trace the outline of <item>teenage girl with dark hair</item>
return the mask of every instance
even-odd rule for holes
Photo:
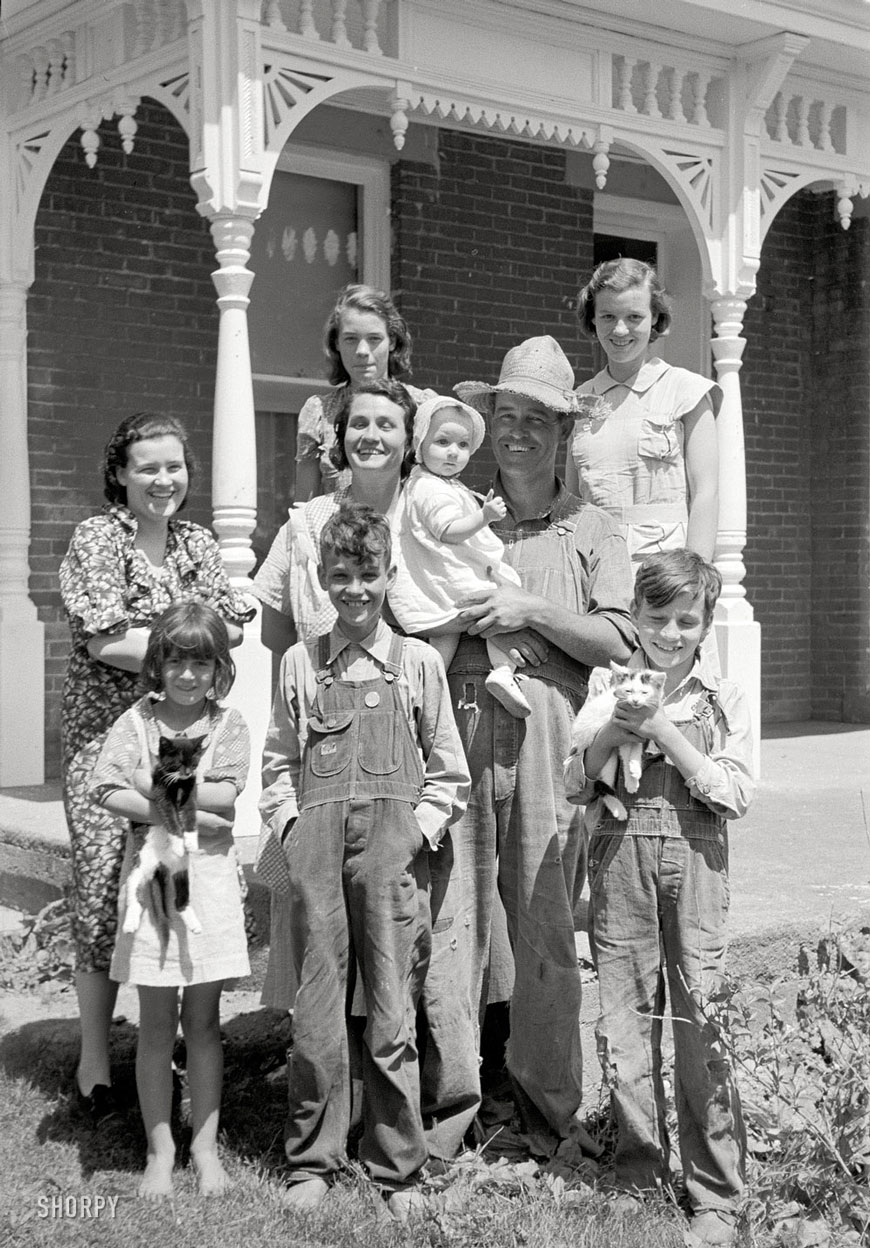
[[[335,389],[324,396],[312,396],[303,405],[298,418],[295,502],[301,502],[349,483],[349,473],[336,466],[330,453],[336,444],[335,421],[348,392],[355,392],[363,383],[388,379],[401,380],[417,404],[432,392],[419,390],[406,382],[411,373],[411,336],[407,325],[388,295],[369,286],[354,283],[342,289],[324,328],[324,351],[328,360],[328,379]]]

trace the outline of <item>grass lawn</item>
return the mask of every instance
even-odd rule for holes
[[[487,1248],[676,1248],[686,1242],[687,1223],[675,1200],[664,1198],[630,1210],[618,1207],[606,1189],[609,1136],[604,1113],[586,1123],[606,1148],[601,1167],[584,1158],[570,1141],[549,1156],[541,1141],[525,1135],[503,1102],[485,1103],[482,1116],[489,1126],[476,1150],[463,1154],[446,1173],[426,1179],[427,1214],[404,1227],[392,1222],[377,1192],[352,1162],[317,1211],[304,1216],[286,1209],[283,1140],[289,1019],[276,1011],[229,1012],[223,1027],[225,1066],[221,1150],[234,1187],[223,1199],[200,1197],[188,1159],[183,1077],[176,1129],[179,1153],[174,1200],[154,1204],[136,1197],[144,1160],[144,1139],[136,1101],[134,1072],[136,1027],[125,1020],[114,1024],[112,1039],[113,1078],[125,1115],[95,1131],[77,1112],[68,1092],[79,1045],[75,994],[52,975],[39,988],[28,979],[0,1005],[0,1248],[89,1248],[93,1244],[151,1248]],[[806,966],[788,981],[749,983],[709,1004],[732,1036],[752,1155],[746,1204],[736,1248],[853,1248],[870,1244],[870,929],[822,941],[817,972]],[[256,976],[238,987],[256,1000]],[[10,986],[22,978],[9,964],[3,972]],[[184,1048],[179,1039],[175,1063],[184,1074]],[[263,951],[251,956],[260,972]]]
[[[0,1036],[0,1242],[6,1248],[84,1248],[95,1243],[137,1248],[189,1245],[193,1248],[288,1248],[396,1248],[400,1245],[515,1248],[669,1248],[683,1243],[683,1218],[667,1203],[639,1214],[622,1213],[567,1166],[545,1168],[514,1150],[471,1152],[448,1172],[428,1182],[430,1211],[424,1220],[401,1228],[386,1216],[383,1201],[353,1165],[317,1211],[304,1217],[282,1209],[284,1163],[282,1136],[286,1089],[283,1065],[289,1030],[281,1015],[266,1011],[235,1017],[225,1025],[225,1089],[222,1116],[222,1158],[234,1182],[232,1193],[214,1201],[200,1197],[182,1146],[174,1201],[153,1205],[136,1198],[136,1186],[144,1164],[144,1146],[134,1087],[135,1028],[126,1022],[114,1028],[112,1052],[116,1086],[128,1109],[125,1116],[96,1131],[79,1116],[67,1093],[77,1051],[76,999],[70,992],[65,1017],[26,1022]],[[182,1101],[177,1139],[185,1140]]]

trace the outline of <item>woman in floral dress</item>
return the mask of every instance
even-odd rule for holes
[[[116,932],[118,885],[127,825],[89,800],[90,777],[109,727],[137,698],[137,681],[152,621],[172,602],[194,600],[210,604],[226,622],[233,645],[242,641],[242,624],[254,614],[228,581],[216,542],[204,528],[176,517],[187,496],[193,462],[184,428],[176,419],[142,411],[123,420],[106,446],[103,466],[107,507],[78,525],[60,568],[60,588],[73,639],[62,699],[62,777],[64,805],[71,839],[73,929],[76,948],[76,979],[81,1025],[81,1051],[73,1089],[81,1108],[97,1123],[114,1111],[109,1064],[109,1031],[117,990],[108,973]]]

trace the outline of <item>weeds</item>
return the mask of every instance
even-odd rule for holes
[[[113,1129],[94,1134],[71,1114],[65,1090],[78,1042],[75,1019],[31,1022],[0,1039],[0,1164],[6,1179],[0,1214],[11,1244],[76,1248],[89,1242],[87,1225],[42,1220],[40,1198],[55,1192],[119,1193],[118,1218],[100,1228],[101,1240],[131,1248],[152,1243],[170,1228],[171,1242],[201,1248],[294,1243],[301,1248],[407,1248],[568,1248],[664,1248],[681,1244],[685,1225],[674,1194],[629,1216],[619,1214],[605,1194],[607,1155],[600,1165],[583,1156],[574,1140],[557,1146],[525,1134],[499,1100],[486,1103],[477,1147],[425,1183],[429,1209],[424,1222],[403,1230],[384,1222],[383,1203],[352,1163],[317,1215],[304,1220],[283,1210],[284,1157],[281,1143],[286,1101],[284,1062],[290,1036],[287,1015],[262,1010],[226,1022],[222,1151],[236,1186],[224,1202],[203,1202],[196,1194],[180,1129],[178,1194],[171,1209],[146,1208],[132,1196],[142,1164],[142,1140],[133,1084],[136,1029],[126,1022],[113,1030],[113,1061],[128,1112]],[[740,1222],[740,1248],[800,1248],[870,1244],[870,932],[853,930],[826,936],[812,960],[804,954],[796,975],[768,984],[734,983],[703,1005],[709,1022],[720,1028],[734,1055],[747,1127],[751,1160],[747,1201]],[[47,908],[16,939],[12,972],[6,963],[3,979],[39,988],[65,965],[67,937],[62,908]],[[586,1126],[611,1154],[606,1106]],[[175,1058],[184,1068],[184,1047],[179,1043]]]
[[[0,988],[30,991],[38,988],[60,990],[71,985],[75,978],[75,948],[73,939],[69,897],[65,895],[48,904],[35,915],[22,915],[20,930],[0,936]],[[249,951],[253,953],[264,947],[263,920],[257,913],[253,900],[246,895],[244,902],[245,929]]]
[[[737,1068],[752,1165],[748,1214],[752,1223],[778,1228],[787,1243],[787,1232],[809,1221],[824,1222],[846,1237],[842,1242],[867,1243],[870,1218],[870,1000],[860,963],[865,956],[868,932],[833,935],[820,943],[814,970],[804,950],[797,979],[781,979],[766,987],[730,985],[704,1005],[706,1016],[729,1040]],[[794,1243],[828,1242],[826,1238],[813,1239],[804,1230]]]
[[[45,984],[64,986],[72,983],[74,978],[74,949],[68,901],[65,896],[50,903],[35,915],[23,916],[20,931],[0,937],[0,987],[31,990]]]

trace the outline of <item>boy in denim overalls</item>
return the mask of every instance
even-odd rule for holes
[[[282,844],[289,871],[290,949],[270,949],[270,959],[292,965],[299,985],[295,1002],[293,1047],[288,1068],[289,1112],[284,1144],[291,1170],[288,1204],[309,1209],[325,1197],[331,1179],[344,1163],[352,1102],[346,1017],[358,964],[363,984],[367,1018],[363,1052],[364,1124],[358,1157],[389,1200],[390,1211],[403,1221],[422,1202],[413,1185],[427,1156],[421,1111],[415,1015],[431,949],[428,853],[467,804],[469,779],[439,655],[425,643],[396,636],[379,615],[394,574],[389,525],[369,507],[346,502],[322,530],[319,578],[339,616],[331,633],[292,647],[284,655],[265,746],[261,813]]]
[[[740,1105],[729,1057],[715,1028],[706,1022],[700,1005],[717,991],[723,974],[729,897],[727,820],[743,816],[754,793],[751,732],[745,696],[736,685],[715,675],[700,647],[710,628],[722,581],[717,569],[691,550],[677,550],[649,557],[639,568],[632,611],[641,644],[628,666],[666,672],[662,706],[637,708],[620,703],[585,753],[586,788],[576,795],[581,802],[594,800],[593,781],[617,746],[640,739],[646,742],[638,791],[628,793],[620,768],[615,792],[627,811],[627,823],[604,809],[592,836],[589,855],[590,941],[600,983],[599,1051],[618,1131],[615,1164],[617,1185],[639,1193],[667,1182],[669,1151],[661,1070],[661,1024],[667,975],[673,1025],[675,1060],[674,1080],[682,1167],[693,1218],[692,1233],[700,1244],[729,1244],[735,1236],[735,1216],[744,1184],[746,1142]],[[590,682],[590,697],[604,672],[598,668]]]

